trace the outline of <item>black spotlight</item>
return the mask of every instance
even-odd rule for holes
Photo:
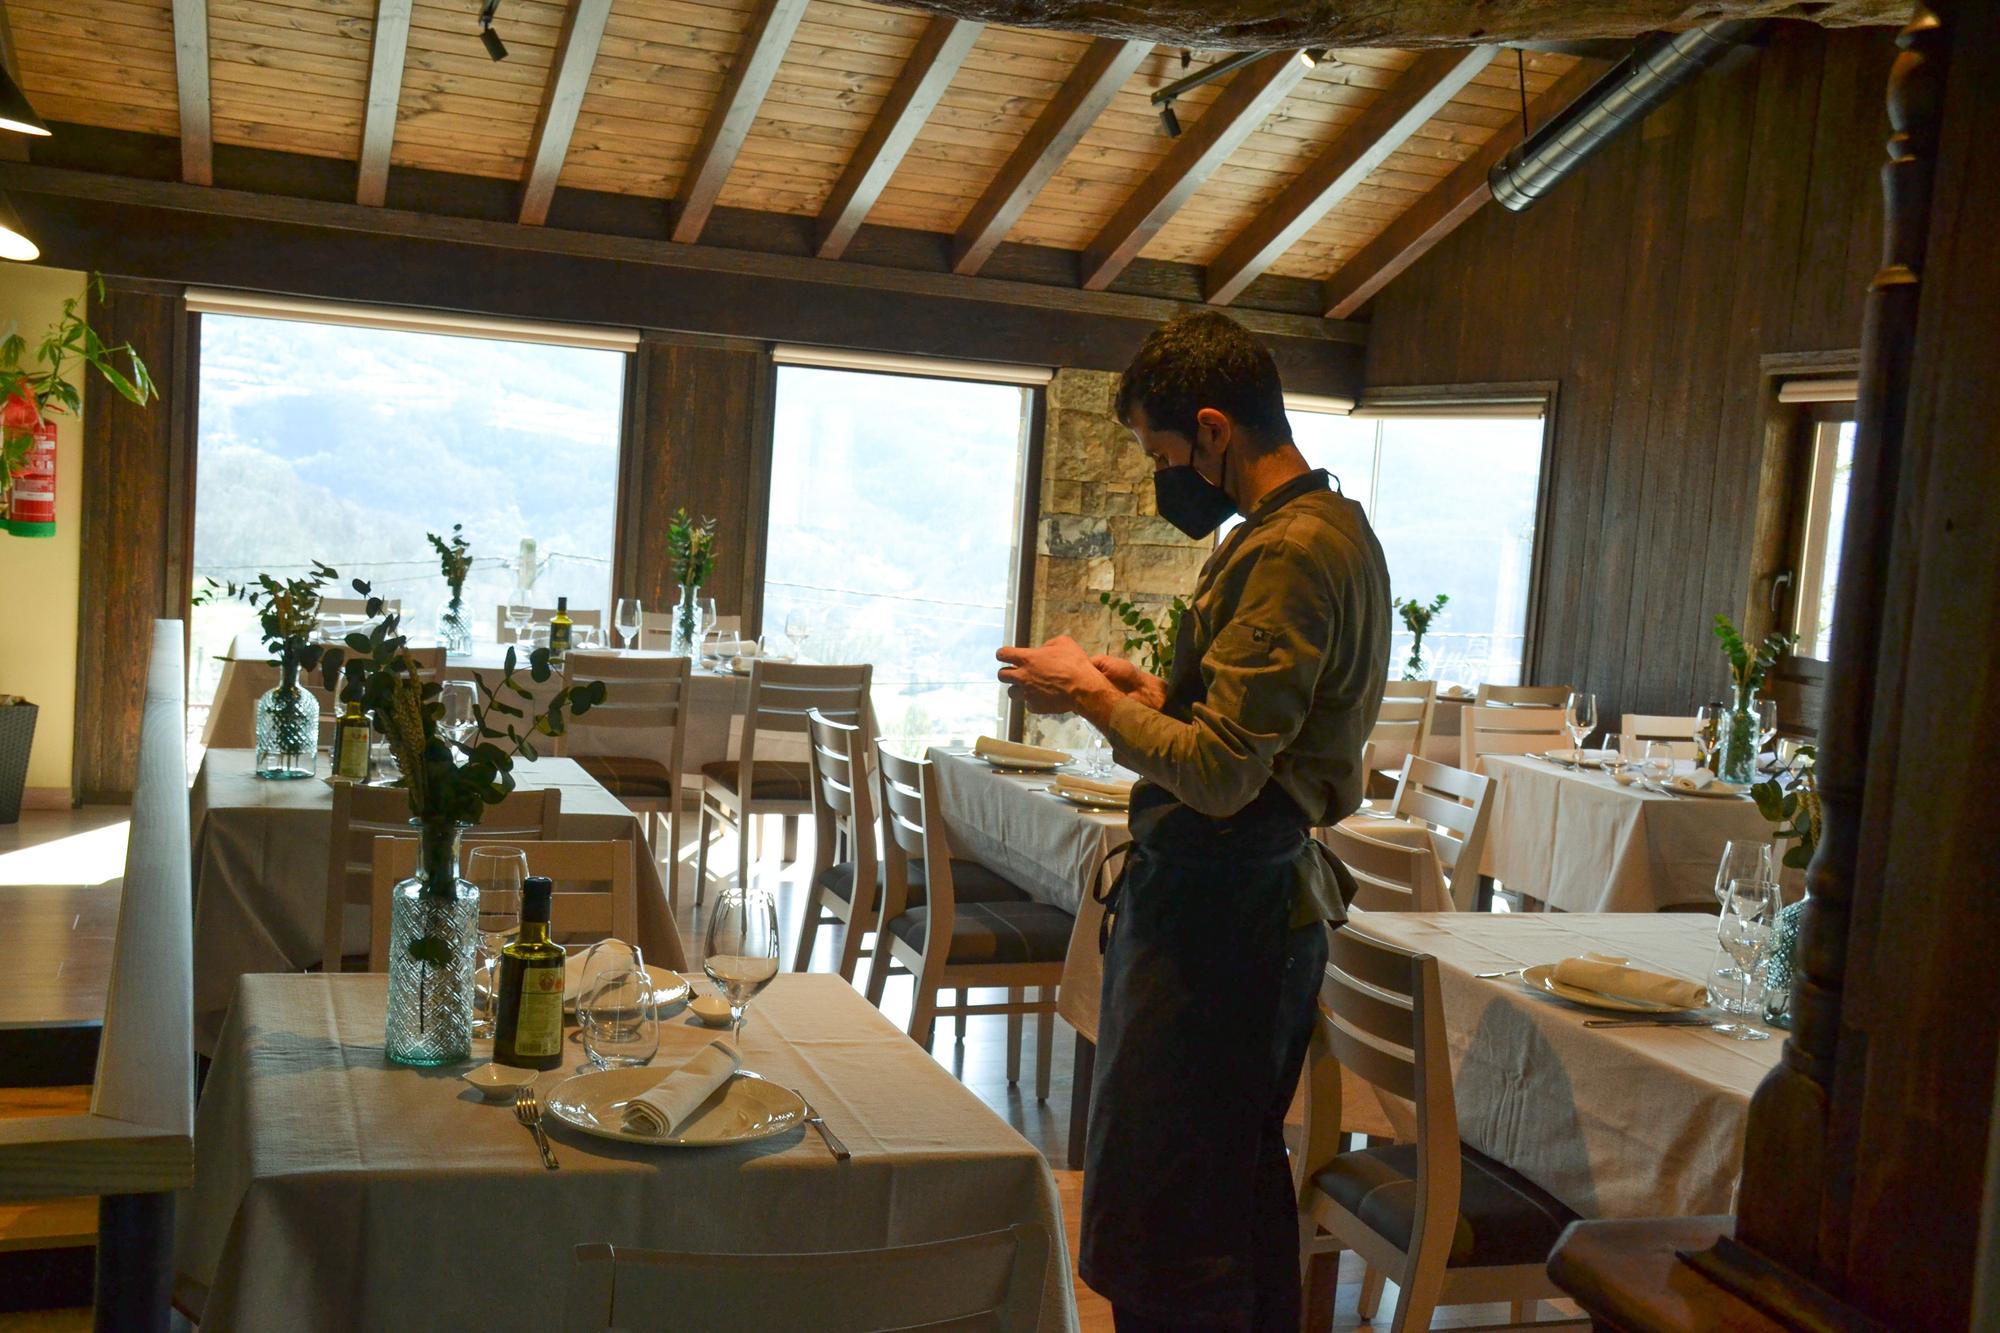
[[[1327,48],[1318,47],[1302,49],[1298,54],[1299,60],[1309,69],[1314,68],[1321,64],[1329,61],[1329,52]]]
[[[1159,111],[1159,117],[1163,128],[1169,139],[1178,138],[1182,132],[1180,124],[1170,101],[1161,104]]]
[[[508,52],[504,44],[492,26],[494,16],[497,10],[499,0],[484,0],[480,15],[480,38],[492,61],[498,62],[507,58]]]

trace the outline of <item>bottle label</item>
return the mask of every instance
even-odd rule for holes
[[[370,743],[368,723],[363,722],[343,722],[339,727],[335,776],[340,779],[364,784],[368,780]]]
[[[564,967],[527,968],[523,976],[515,1031],[514,1050],[516,1055],[523,1058],[556,1056],[560,1054],[562,1045],[562,1001],[564,982]]]
[[[552,624],[550,629],[549,646],[552,653],[563,653],[570,647],[571,633],[571,626],[566,623],[557,622]]]

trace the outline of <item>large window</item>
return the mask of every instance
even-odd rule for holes
[[[425,535],[463,523],[475,561],[464,595],[477,637],[490,638],[506,593],[526,580],[540,606],[566,595],[574,607],[605,608],[610,591],[625,353],[608,350],[238,315],[204,314],[200,334],[195,577],[241,583],[261,572],[298,574],[320,559],[348,578],[364,577],[385,597],[398,599],[413,642],[430,642],[447,589]],[[194,610],[194,703],[205,703],[214,689],[217,657],[237,633],[255,628],[250,608],[227,602]]]
[[[1851,420],[1825,420],[1813,426],[1808,502],[1799,567],[1795,631],[1799,636],[1797,655],[1821,659],[1830,659],[1832,625],[1855,438],[1856,424]]]
[[[766,636],[792,641],[812,661],[874,663],[874,701],[882,736],[917,743],[959,742],[1001,726],[1006,701],[995,680],[994,648],[1013,637],[1024,448],[1031,391],[1020,386],[787,365],[778,374],[763,618]]]
[[[1457,684],[1520,682],[1543,444],[1542,419],[1486,416],[1399,416],[1369,419],[1295,410],[1289,413],[1296,442],[1310,464],[1330,470],[1347,496],[1363,506],[1383,548],[1395,599],[1450,597],[1426,638],[1425,651],[1439,680]],[[1389,670],[1395,671],[1408,655],[1410,636],[1397,618]]]

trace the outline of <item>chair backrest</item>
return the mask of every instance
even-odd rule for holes
[[[1619,733],[1630,744],[1642,751],[1643,744],[1650,741],[1665,742],[1671,745],[1674,758],[1682,760],[1693,760],[1697,755],[1696,735],[1699,721],[1693,716],[1648,715],[1627,713],[1621,720]]]
[[[1402,950],[1344,926],[1331,932],[1307,1069],[1305,1123],[1301,1150],[1293,1156],[1295,1181],[1309,1181],[1342,1150],[1341,1094],[1342,1070],[1413,1106],[1416,1132],[1418,1206],[1412,1248],[1420,1242],[1428,1224],[1454,1227],[1459,1205],[1461,1156],[1444,1015],[1435,957]]]
[[[342,784],[334,785],[322,938],[322,969],[328,972],[340,971],[346,909],[349,904],[371,905],[376,838],[411,834],[408,794],[401,788]],[[553,839],[560,816],[560,789],[516,791],[486,810],[479,829],[482,836],[521,840]]]
[[[722,1328],[749,1322],[768,1333],[876,1333],[881,1330],[927,1328],[1025,1333],[1037,1328],[1050,1257],[1049,1235],[1039,1225],[1021,1223],[999,1231],[929,1243],[883,1249],[809,1254],[716,1254],[632,1250],[599,1243],[577,1246],[562,1319],[564,1333],[602,1333],[609,1329]]]
[[[336,615],[367,616],[368,598],[321,597],[318,609],[321,615]],[[401,598],[386,598],[382,600],[381,612],[385,614],[401,614]]]
[[[598,681],[606,684],[606,699],[581,715],[567,719],[560,753],[570,756],[608,756],[651,759],[665,767],[671,779],[671,790],[679,787],[683,761],[691,661],[683,657],[636,657],[615,653],[577,651],[567,656],[563,676],[570,685]]]
[[[1388,841],[1371,835],[1358,825],[1345,823],[1320,830],[1318,835],[1337,856],[1354,879],[1357,891],[1351,906],[1366,912],[1432,912],[1453,910],[1454,902],[1448,891],[1437,853],[1431,846]]]
[[[1392,815],[1420,822],[1432,828],[1432,847],[1450,883],[1451,895],[1456,910],[1471,911],[1477,903],[1477,883],[1490,814],[1491,779],[1467,770],[1413,756],[1405,762],[1392,803]]]
[[[835,721],[814,710],[809,713],[812,779],[811,789],[815,834],[815,878],[843,858],[855,865],[855,895],[858,900],[866,887],[876,884],[875,817],[871,796],[866,733],[857,725]]]
[[[1375,747],[1371,761],[1386,769],[1399,769],[1405,756],[1423,754],[1434,724],[1437,684],[1433,681],[1390,681],[1386,687],[1376,722],[1368,737]]]
[[[1560,707],[1496,706],[1475,706],[1463,710],[1461,728],[1461,768],[1474,773],[1484,773],[1482,757],[1492,754],[1507,755],[1536,753],[1565,745],[1564,710]]]
[[[555,882],[551,908],[551,927],[554,937],[565,944],[590,942],[609,937],[633,942],[637,937],[636,852],[631,841],[541,841],[497,835],[463,839],[461,845],[462,856],[479,846],[515,845],[525,852],[529,874],[548,877]],[[377,837],[374,843],[371,888],[369,971],[387,970],[390,939],[390,895],[396,885],[415,872],[418,842],[409,837]]]
[[[788,734],[804,737],[810,727],[809,715],[816,712],[827,719],[861,727],[865,747],[873,742],[876,731],[870,694],[872,665],[823,665],[780,662],[754,659],[750,672],[746,711],[739,739],[739,790],[747,804],[754,787],[754,768],[760,736],[780,739]]]
[[[1766,675],[1766,694],[1778,704],[1778,737],[1811,742],[1817,741],[1827,691],[1829,665],[1825,660],[1791,655],[1780,657]]]
[[[875,742],[881,799],[884,900],[880,919],[886,923],[906,908],[909,888],[908,867],[912,860],[924,862],[930,932],[926,939],[949,939],[955,922],[955,897],[945,825],[937,809],[938,802],[932,762],[898,754],[886,741]]]
[[[671,611],[642,611],[641,627],[637,647],[647,650],[664,651],[671,647],[676,612]],[[742,618],[739,614],[719,615],[706,629],[721,635],[741,635]]]
[[[1474,702],[1478,707],[1519,707],[1564,709],[1572,690],[1569,686],[1494,685],[1482,683],[1478,686]]]
[[[603,613],[601,609],[571,608],[567,612],[573,625],[601,626]],[[504,644],[513,642],[513,633],[507,619],[507,606],[503,603],[496,606],[496,640]],[[534,607],[531,612],[529,625],[547,627],[556,612],[555,607]]]
[[[435,679],[444,668],[446,660],[446,650],[442,645],[426,647],[406,647],[403,652],[410,660],[414,668],[420,675]]]

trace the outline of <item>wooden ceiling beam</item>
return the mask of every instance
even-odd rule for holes
[[[210,65],[206,0],[172,0],[172,8],[183,181],[198,185],[212,185],[213,125],[210,89]]]
[[[1492,198],[1487,177],[1492,166],[1521,141],[1521,125],[1510,123],[1376,236],[1326,280],[1324,287],[1328,318],[1345,319]],[[1584,60],[1533,100],[1528,111],[1532,125],[1541,125],[1588,89],[1607,66]]]
[[[611,0],[575,0],[567,10],[539,112],[523,179],[519,221],[527,226],[545,223],[610,13]]]
[[[1309,71],[1294,52],[1280,50],[1242,68],[1192,127],[1175,139],[1169,153],[1099,232],[1081,258],[1082,287],[1098,292],[1109,286],[1224,160],[1252,134]]]
[[[1337,137],[1333,143],[1227,243],[1205,273],[1205,299],[1214,304],[1230,303],[1371,175],[1419,129],[1441,111],[1497,55],[1498,47],[1481,46],[1424,52]]]
[[[977,273],[1124,84],[1129,80],[1153,48],[1152,43],[1101,38],[1094,41],[967,216],[953,239],[952,270],[964,276]]]
[[[357,177],[357,203],[380,207],[384,202],[410,30],[413,0],[378,0],[371,41],[370,75]]]
[[[934,19],[927,25],[889,93],[824,205],[815,226],[815,254],[822,259],[838,259],[844,252],[985,27],[982,23],[953,19]]]
[[[695,150],[684,174],[670,232],[671,240],[689,245],[697,241],[716,203],[728,175],[752,127],[807,6],[807,0],[762,0],[746,29],[741,46],[711,108]]]

